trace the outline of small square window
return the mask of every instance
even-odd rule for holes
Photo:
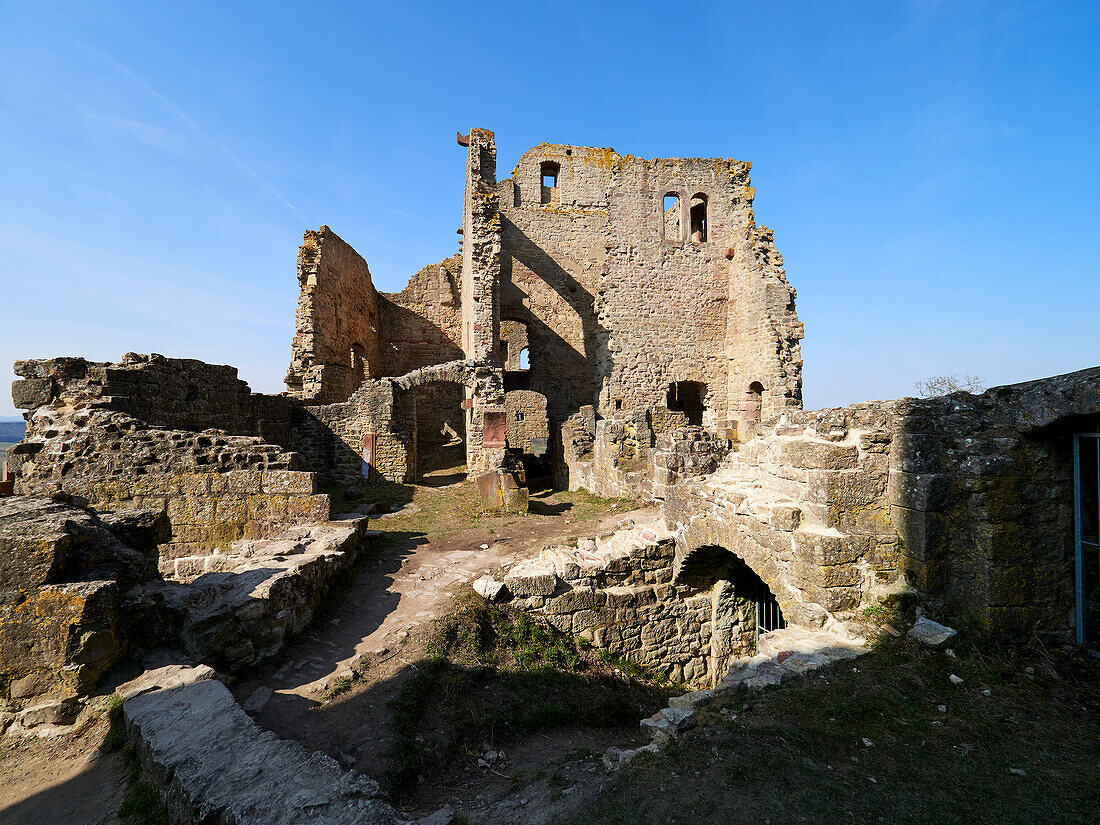
[[[515,415],[515,420],[518,421],[523,421],[524,419],[524,413],[520,412],[516,412]]]

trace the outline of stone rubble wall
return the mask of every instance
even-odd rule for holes
[[[947,616],[968,616],[999,636],[1063,635],[1075,624],[1073,520],[1072,432],[1100,432],[1100,367],[993,389],[978,395],[959,393],[933,399],[903,399],[893,404],[894,426],[886,500],[908,580],[917,588],[944,600]],[[1091,609],[1090,639],[1100,634],[1100,597],[1093,591]]]
[[[1074,624],[1072,433],[1100,424],[1100,367],[1066,375],[992,389],[980,395],[960,393],[938,398],[865,403],[832,410],[786,412],[777,424],[731,453],[715,474],[665,489],[665,515],[677,532],[676,574],[691,567],[694,552],[717,545],[739,556],[770,586],[789,621],[821,625],[831,612],[850,609],[892,589],[910,585],[941,606],[946,616],[968,617],[996,634],[1023,638],[1033,633],[1064,637]]]
[[[20,495],[47,496],[62,494],[100,510],[139,508],[165,512],[171,526],[171,538],[161,549],[162,560],[209,551],[240,538],[273,535],[289,525],[327,521],[330,515],[329,497],[316,493],[316,474],[301,470],[302,457],[252,435],[228,435],[224,429],[197,429],[215,423],[236,431],[247,431],[254,422],[250,409],[274,407],[267,395],[255,406],[244,382],[236,380],[236,369],[162,357],[129,355],[119,364],[94,364],[75,358],[18,362],[17,367],[24,380],[16,382],[12,392],[19,404],[31,406],[25,440],[9,450],[9,468],[16,474],[15,489]]]
[[[523,153],[510,178],[498,186],[503,224],[504,258],[501,289],[502,316],[527,325],[531,356],[530,388],[544,392],[551,401],[550,417],[563,421],[586,404],[596,403],[598,415],[609,418],[616,409],[653,409],[652,424],[658,434],[685,421],[665,421],[666,390],[675,381],[701,381],[707,388],[704,425],[733,430],[744,415],[745,393],[755,380],[763,385],[762,417],[772,421],[783,409],[801,407],[801,326],[794,311],[794,296],[767,228],[755,226],[748,163],[713,159],[642,159],[609,150],[543,143]],[[707,197],[707,239],[697,242],[686,230],[692,197]],[[676,238],[664,230],[663,195],[671,192],[680,196]],[[558,165],[557,186],[542,199],[540,169],[545,161]]]
[[[754,225],[732,235],[729,249],[731,276],[729,282],[728,309],[724,349],[729,360],[726,429],[729,436],[745,442],[754,435],[754,426],[760,422],[772,423],[784,412],[802,408],[801,378],[802,364],[800,342],[805,332],[795,310],[795,292],[786,279],[782,256],[776,251],[771,229]],[[749,399],[749,388],[755,381],[763,386],[758,413]],[[746,191],[746,199],[751,202],[755,190]]]
[[[502,595],[510,606],[539,616],[557,629],[590,641],[596,648],[631,660],[674,681],[696,682],[712,677],[710,651],[712,608],[710,592],[673,584],[674,536],[657,523],[638,525],[628,522],[616,533],[582,541],[575,547],[545,548],[537,559],[518,564],[505,574]]]
[[[299,293],[291,362],[286,378],[288,391],[295,397],[313,403],[331,403],[346,400],[363,380],[382,374],[382,359],[379,329],[379,300],[366,262],[354,249],[325,225],[314,231],[307,231],[298,254],[297,268]],[[353,345],[358,350],[353,364]]]
[[[70,505],[45,499],[15,496],[0,499],[0,622],[0,699],[12,702],[5,710],[41,701],[45,695],[63,701],[87,692],[115,662],[126,648],[120,613],[120,599],[127,588],[156,574],[155,543],[163,526],[149,514],[128,512],[105,518]],[[141,548],[129,546],[120,540],[121,533]]]

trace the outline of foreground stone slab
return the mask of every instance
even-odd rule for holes
[[[401,821],[382,796],[377,783],[355,772],[342,770],[335,760],[319,752],[310,754],[298,743],[280,739],[256,726],[221,682],[215,681],[209,668],[170,666],[146,673],[120,690],[125,697],[123,712],[127,730],[147,780],[161,791],[173,823],[212,825],[284,825],[305,822],[321,825],[390,825]]]

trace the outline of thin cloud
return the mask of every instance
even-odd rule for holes
[[[70,34],[70,39],[77,45],[114,70],[126,76],[172,115],[185,124],[203,141],[216,152],[251,179],[279,202],[304,220],[306,216],[293,204],[274,185],[165,96],[133,71],[102,49]],[[179,147],[168,137],[176,133],[140,122],[121,118],[113,118],[84,113],[96,119],[122,128],[136,138],[151,145],[171,151]]]

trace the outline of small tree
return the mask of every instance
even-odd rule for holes
[[[981,377],[969,375],[959,376],[955,374],[942,376],[934,376],[924,381],[918,381],[915,385],[919,395],[925,398],[937,397],[960,391],[972,393],[979,393],[985,390]]]

